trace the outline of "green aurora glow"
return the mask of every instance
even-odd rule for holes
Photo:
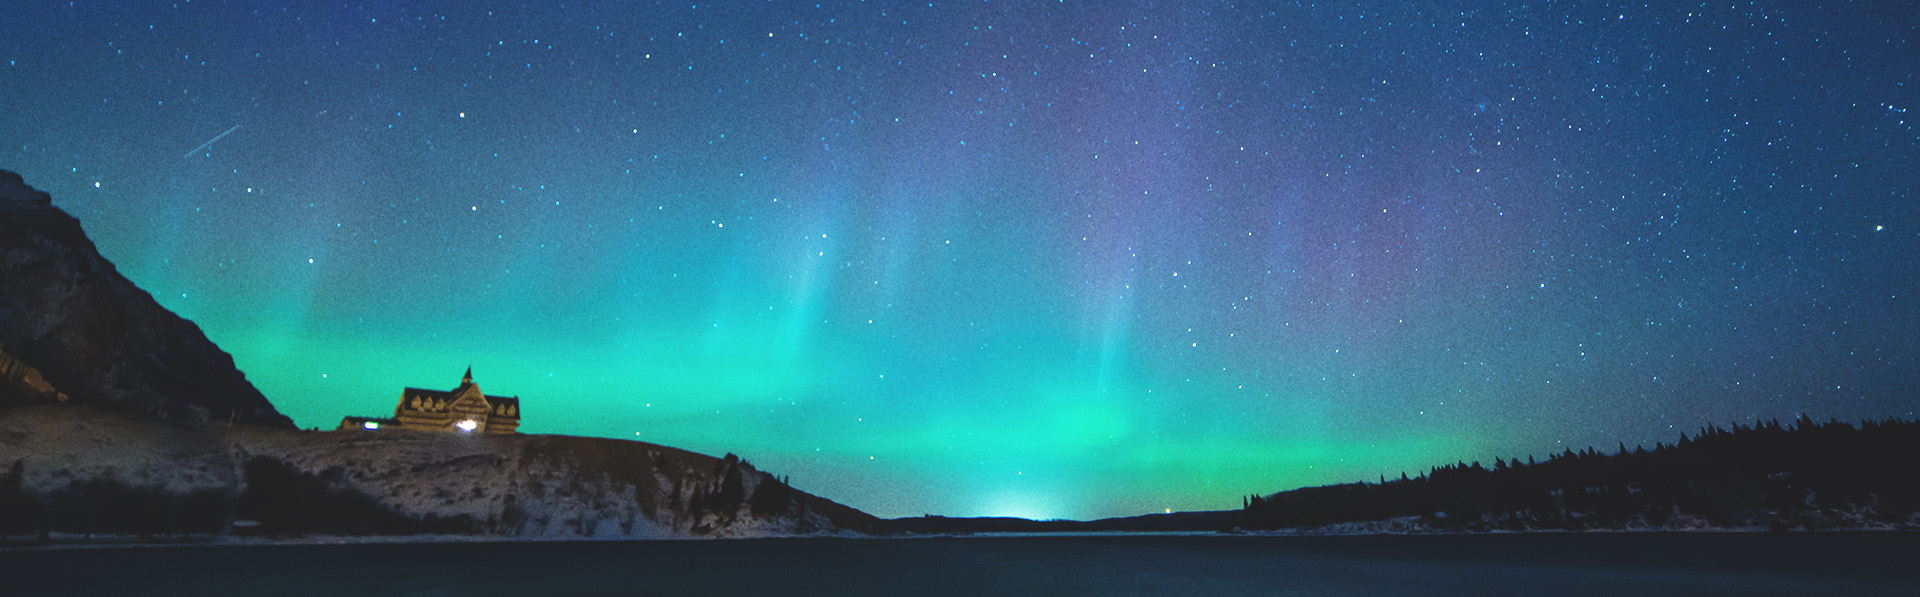
[[[432,7],[187,3],[165,6],[19,4],[0,9],[7,45],[0,66],[0,161],[78,217],[106,255],[165,306],[200,324],[279,408],[307,428],[390,411],[403,386],[451,388],[468,365],[486,392],[523,398],[525,431],[636,439],[716,454],[734,452],[808,490],[882,516],[934,514],[1085,518],[1237,507],[1245,494],[1422,472],[1431,465],[1675,439],[1701,425],[1770,418],[1915,416],[1920,226],[1915,207],[1915,21],[1782,2],[1723,7],[1524,6],[1500,13],[1175,2],[1151,8],[1059,3],[598,4],[463,3]],[[184,161],[180,154],[238,123],[241,128]]]

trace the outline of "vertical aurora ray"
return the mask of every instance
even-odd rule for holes
[[[593,2],[563,7],[304,6],[264,15],[199,3],[146,7],[96,4],[0,7],[0,24],[32,24],[0,62],[0,161],[78,217],[107,256],[162,304],[199,323],[279,408],[309,428],[388,409],[401,386],[446,387],[469,364],[486,391],[523,397],[526,431],[637,439],[748,458],[810,490],[884,516],[1001,514],[1082,518],[1235,507],[1243,494],[1420,472],[1435,464],[1672,440],[1697,426],[1769,418],[1914,416],[1920,243],[1911,172],[1920,170],[1905,29],[1852,8],[1530,6],[1499,14],[1321,6],[1085,7],[1070,3],[634,5]],[[243,127],[184,160],[182,153],[237,123]]]

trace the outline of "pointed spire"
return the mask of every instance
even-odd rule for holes
[[[471,366],[469,366],[463,376],[462,382],[462,386],[472,384],[472,377]]]

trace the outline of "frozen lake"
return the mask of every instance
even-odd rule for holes
[[[1466,594],[1901,594],[1920,586],[1920,533],[1741,534],[1721,533],[1591,533],[1557,534],[1277,537],[1216,535],[987,537],[884,539],[779,539],[714,541],[429,543],[8,549],[0,552],[0,572],[10,594],[449,594],[712,593],[1025,594]]]

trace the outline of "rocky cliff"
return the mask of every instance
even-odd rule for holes
[[[0,407],[59,401],[102,406],[185,422],[218,421],[292,427],[291,419],[279,413],[238,371],[231,356],[214,345],[196,325],[168,311],[113,268],[84,233],[76,219],[52,205],[49,196],[26,185],[18,174],[0,169]]]
[[[49,405],[0,410],[0,537],[28,538],[63,532],[153,536],[236,534],[286,538],[317,535],[454,535],[559,539],[628,539],[891,533],[892,525],[856,510],[798,490],[732,455],[718,458],[643,442],[570,436],[461,434],[393,430],[316,432],[240,425],[185,426],[83,406]]]

